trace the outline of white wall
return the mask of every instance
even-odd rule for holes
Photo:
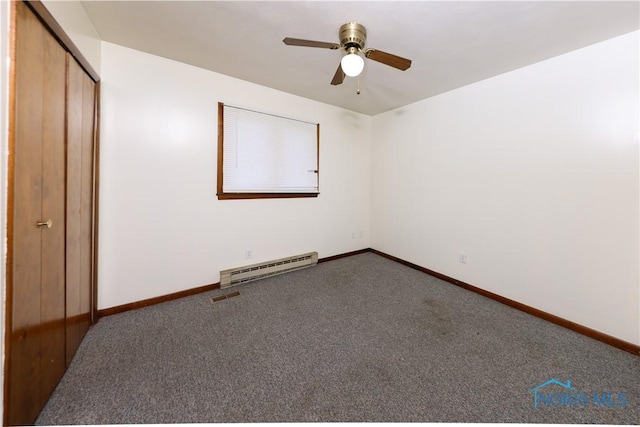
[[[66,1],[56,0],[43,0],[43,4],[61,26],[76,46],[98,74],[100,74],[101,64],[101,39],[79,0],[70,0]]]
[[[324,257],[369,247],[370,168],[371,160],[371,117],[352,112],[105,42],[102,46],[102,81],[99,284],[98,305],[102,309],[218,282],[220,270],[316,250]],[[217,106],[218,101],[257,110],[320,123],[320,194],[318,198],[257,200],[216,200]],[[254,251],[253,259],[244,259],[247,248]]]
[[[639,87],[638,32],[634,32],[373,117],[371,240],[373,248],[632,343],[640,344],[639,245]],[[467,264],[458,263],[459,251],[468,255]]]

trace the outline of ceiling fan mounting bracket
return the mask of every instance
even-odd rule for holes
[[[366,40],[366,28],[362,25],[355,22],[348,22],[340,27],[339,32],[339,39],[342,47],[346,50],[352,47],[356,47],[358,50],[362,50],[365,46]]]

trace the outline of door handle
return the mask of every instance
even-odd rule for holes
[[[49,218],[46,222],[42,222],[42,221],[37,222],[37,226],[40,227],[46,226],[47,228],[51,228],[53,224],[52,220],[50,219]]]

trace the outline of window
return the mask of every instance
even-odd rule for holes
[[[218,170],[217,195],[219,199],[277,198],[289,197],[316,197],[319,193],[318,182],[319,124],[315,124],[258,112],[218,103]]]

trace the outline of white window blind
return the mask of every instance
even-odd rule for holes
[[[222,152],[222,193],[318,193],[318,125],[310,123],[221,104],[223,125]]]

